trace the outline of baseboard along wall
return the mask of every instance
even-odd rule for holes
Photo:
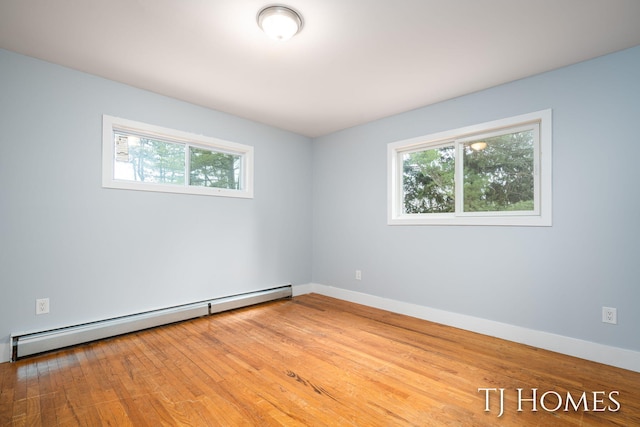
[[[418,305],[325,285],[314,283],[292,286],[293,296],[311,293],[316,293],[385,310],[463,329],[568,355],[633,371],[640,372],[640,352],[600,344],[578,339],[521,327]],[[11,357],[11,343],[0,342],[0,363],[9,361]]]
[[[640,372],[640,352],[596,343],[542,331],[530,329],[466,315],[446,311],[349,290],[315,283],[293,286],[293,296],[309,293],[316,293],[364,305],[414,317],[474,332],[568,355],[633,371]]]
[[[292,297],[292,286],[288,284],[282,286],[212,299],[112,318],[46,330],[17,333],[11,334],[11,361],[16,361],[20,358],[67,347],[129,333],[182,321],[270,301]]]

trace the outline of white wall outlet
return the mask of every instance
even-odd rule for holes
[[[358,280],[362,280],[362,271],[360,270],[356,270],[355,273],[355,279]]]
[[[36,315],[45,314],[49,313],[50,309],[50,307],[49,298],[45,298],[41,299],[36,299]]]
[[[617,310],[616,308],[608,307],[603,307],[602,310],[602,322],[607,323],[613,324],[617,324]]]

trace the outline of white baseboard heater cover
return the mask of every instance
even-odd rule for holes
[[[270,301],[292,297],[292,285],[287,285],[279,287],[172,307],[82,324],[38,332],[18,333],[11,335],[12,349],[12,362],[26,356],[32,355],[111,337],[217,313]]]

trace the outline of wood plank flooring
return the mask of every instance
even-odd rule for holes
[[[123,336],[10,363],[0,364],[0,426],[159,426],[164,425],[217,426],[443,426],[598,426],[603,425],[640,426],[640,373],[623,370],[318,295],[310,294]],[[522,389],[520,403],[522,411],[518,411],[518,389]],[[530,400],[536,394],[536,412]],[[501,417],[500,388],[504,397]]]

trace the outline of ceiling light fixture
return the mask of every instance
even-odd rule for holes
[[[471,144],[470,145],[470,146],[473,150],[478,151],[484,150],[487,146],[487,143],[483,141],[479,141]]]
[[[302,30],[303,22],[301,15],[294,10],[286,6],[276,5],[271,5],[260,10],[257,16],[257,22],[260,28],[271,38],[280,41],[284,41],[289,39]]]

